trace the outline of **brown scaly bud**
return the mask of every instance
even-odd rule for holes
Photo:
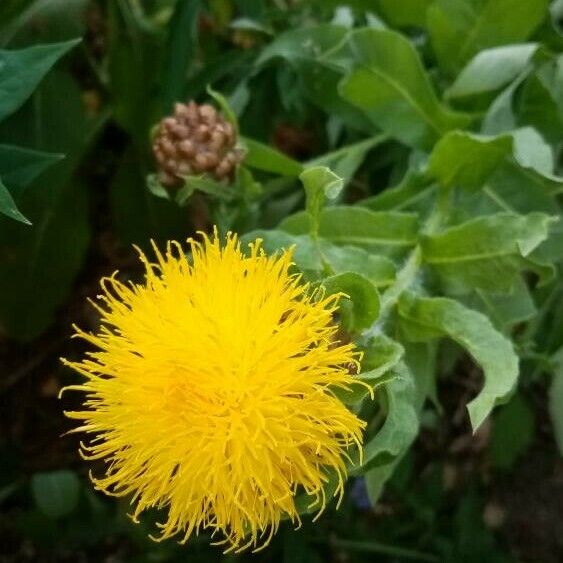
[[[216,180],[232,181],[236,168],[244,157],[243,152],[236,147],[237,138],[233,125],[224,119],[213,106],[207,104],[199,105],[192,101],[187,104],[176,103],[173,114],[161,120],[153,142],[153,152],[159,167],[159,180],[163,185],[172,186],[180,184],[183,176],[206,173]]]

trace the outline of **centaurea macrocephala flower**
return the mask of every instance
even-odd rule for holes
[[[235,235],[228,235],[223,245],[217,235],[200,243],[190,240],[191,254],[188,258],[180,244],[171,241],[163,254],[155,247],[156,262],[152,263],[140,252],[146,272],[143,284],[122,283],[114,276],[102,280],[102,292],[96,305],[102,324],[95,335],[75,327],[76,334],[96,347],[79,362],[64,362],[86,378],[82,384],[66,387],[84,393],[83,410],[65,413],[81,423],[74,431],[91,434],[90,443],[81,445],[84,458],[106,461],[105,475],[91,478],[96,488],[114,496],[130,496],[135,520],[148,508],[166,509],[158,540],[180,534],[183,541],[205,529],[220,536],[228,551],[266,546],[284,517],[298,524],[300,519],[294,499],[301,490],[313,496],[315,508],[322,512],[327,502],[326,489],[330,474],[338,476],[337,496],[342,496],[350,448],[360,448],[364,423],[334,395],[334,389],[348,387],[355,382],[348,369],[360,357],[353,344],[337,342],[338,327],[334,322],[339,296],[311,290],[292,269],[291,251],[268,257],[257,240],[245,256]]]

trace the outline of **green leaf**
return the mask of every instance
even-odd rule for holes
[[[351,43],[355,56],[356,65],[351,73],[343,79],[340,85],[341,95],[348,101],[365,111],[368,118],[384,131],[401,141],[411,146],[428,149],[444,134],[450,130],[467,126],[470,121],[470,117],[450,111],[439,102],[414,47],[405,37],[393,31],[372,29],[355,31],[351,36]]]
[[[311,230],[311,234],[315,239],[318,235],[320,215],[325,205],[326,199],[334,199],[338,196],[342,189],[344,184],[343,179],[338,176],[328,168],[323,166],[315,166],[304,170],[299,177],[304,186],[306,197],[306,210],[310,218]]]
[[[351,271],[361,274],[367,278],[377,287],[382,287],[390,285],[395,279],[396,275],[396,267],[393,261],[386,257],[375,254],[354,246],[335,246],[325,241],[320,241],[320,247],[323,260],[330,268],[334,273],[342,273],[346,271]]]
[[[427,24],[433,48],[441,68],[451,75],[455,74],[472,56],[484,49],[496,46],[526,41],[546,16],[548,0],[487,0],[435,0],[427,12]]]
[[[142,16],[142,12],[129,2],[121,0],[107,4],[107,60],[108,84],[112,100],[112,113],[119,125],[125,129],[133,138],[138,147],[144,147],[148,144],[149,134],[152,127],[162,116],[162,100],[158,93],[162,92],[162,57],[166,36],[156,32],[156,28]]]
[[[28,225],[31,225],[31,223],[18,209],[10,193],[3,183],[1,176],[0,178],[0,212],[10,218]]]
[[[75,39],[70,41],[45,45],[39,45],[19,50],[0,50],[0,121],[18,109],[32,93],[52,66],[66,53],[82,40]]]
[[[85,116],[79,88],[68,74],[58,71],[51,73],[43,82],[30,101],[1,125],[0,137],[7,136],[14,142],[48,152],[65,153],[67,158],[45,172],[31,184],[17,202],[21,210],[34,226],[29,228],[13,221],[0,219],[0,253],[3,257],[3,274],[0,278],[0,326],[11,337],[26,340],[36,337],[53,321],[56,310],[65,299],[82,264],[90,236],[88,193],[87,186],[73,177],[74,172],[104,120],[103,115],[95,120]],[[66,93],[61,104],[61,91]]]
[[[25,187],[29,184],[39,175],[50,166],[64,158],[63,154],[58,154],[50,153],[9,145],[0,144],[0,176],[10,188],[11,192],[15,197],[19,197],[23,192]]]
[[[534,413],[521,394],[516,394],[505,406],[501,407],[493,420],[493,425],[489,450],[493,466],[502,469],[510,469],[519,458],[525,453],[533,439],[535,428]]]
[[[431,196],[435,195],[436,186],[429,177],[431,175],[421,173],[417,171],[407,171],[404,177],[398,185],[387,188],[379,193],[358,202],[358,204],[374,211],[400,211],[416,209],[419,205],[430,201]]]
[[[242,137],[241,142],[247,151],[245,156],[244,163],[248,167],[289,177],[296,177],[300,175],[303,170],[303,165],[273,148],[257,141]]]
[[[239,125],[237,116],[235,112],[229,103],[229,101],[219,92],[214,90],[209,86],[207,86],[207,92],[215,101],[219,107],[222,113],[226,120],[230,122],[233,126],[237,136],[239,132]]]
[[[499,136],[487,136],[458,131],[448,133],[436,144],[430,156],[426,170],[426,176],[447,187],[456,185],[467,190],[476,190],[482,188],[500,168],[516,169],[514,173],[521,176],[533,189],[536,184],[546,196],[554,195],[563,189],[563,183],[561,179],[553,175],[554,165],[554,156],[551,148],[535,130],[529,127],[524,127]]]
[[[563,456],[563,347],[552,358],[555,368],[553,373],[553,377],[549,391],[549,410],[556,442],[561,456]]]
[[[514,98],[515,94],[526,79],[531,69],[526,69],[503,90],[493,101],[487,109],[481,124],[481,133],[493,135],[507,132],[517,127],[517,118],[514,107]]]
[[[256,62],[256,66],[261,66],[276,58],[282,58],[292,62],[297,62],[305,60],[314,60],[324,56],[324,54],[342,42],[349,32],[346,27],[333,24],[324,24],[313,27],[308,27],[292,30],[279,35],[271,44],[264,48]]]
[[[449,98],[461,98],[495,91],[508,84],[527,68],[539,47],[537,43],[507,45],[484,50],[475,55],[457,77],[455,81],[445,94]]]
[[[445,187],[456,185],[469,190],[479,189],[488,178],[504,160],[512,148],[512,138],[507,135],[496,137],[483,136],[461,131],[455,131],[447,134],[436,144],[430,156],[427,167],[427,174]]]
[[[175,198],[176,202],[181,206],[185,205],[196,190],[223,200],[232,200],[234,196],[232,189],[223,183],[209,177],[203,175],[201,176],[189,176],[183,177],[184,185],[177,192]]]
[[[444,280],[450,292],[455,293],[470,292],[474,287],[490,291],[510,292],[515,282],[515,277],[523,267],[521,257],[527,256],[542,242],[547,238],[549,225],[553,220],[545,214],[534,213],[524,216],[506,213],[498,214],[477,218],[433,235],[424,235],[421,241],[423,260],[437,270]]]
[[[364,384],[369,385],[374,391],[383,385],[387,384],[397,376],[390,371],[396,366],[402,358],[404,353],[403,347],[397,342],[381,334],[370,339],[369,343],[361,348],[363,353],[362,364],[362,369],[368,369],[355,376],[355,379],[363,384],[352,385],[349,389],[335,389],[334,394],[347,404],[355,404],[360,402],[370,393]]]
[[[494,328],[489,319],[482,314],[467,308],[457,301],[445,298],[425,298],[417,297],[412,294],[403,294],[399,302],[398,310],[406,337],[414,341],[424,341],[445,336],[451,338],[467,350],[484,371],[485,382],[482,391],[467,405],[473,430],[477,430],[495,406],[504,402],[509,398],[517,382],[518,376],[518,360],[511,342]]]
[[[301,492],[295,496],[295,505],[296,509],[299,514],[310,514],[320,510],[321,506],[321,502],[313,495],[309,495],[305,492]],[[325,497],[328,503],[335,496],[338,490],[339,480],[338,474],[333,469],[327,469],[327,479],[324,484],[323,488],[325,493]]]
[[[523,168],[512,159],[508,159],[506,162],[502,163],[488,180],[482,191],[475,194],[475,201],[479,201],[496,212],[501,211],[524,214],[533,211],[556,214],[559,210],[555,197],[558,190],[556,182],[532,169]],[[488,201],[483,198],[483,194],[487,197]],[[480,213],[478,207],[475,213]]]
[[[33,495],[35,502],[41,511],[50,518],[60,518],[73,512],[78,503],[80,488],[80,481],[74,472],[67,470],[61,470],[42,473],[37,473],[33,475],[31,483]]]
[[[387,416],[381,429],[370,439],[364,444],[362,471],[366,471],[375,466],[387,466],[395,461],[413,442],[418,432],[419,422],[416,406],[416,388],[412,373],[405,365],[397,369],[397,376],[382,388],[385,395],[387,407]]]
[[[185,238],[185,219],[186,212],[176,203],[167,198],[155,196],[146,186],[146,180],[140,175],[143,167],[141,158],[130,144],[119,162],[110,186],[110,199],[112,220],[116,230],[122,242],[126,244],[138,244],[141,248],[150,249],[150,239],[162,242],[172,239],[181,240]],[[185,193],[182,187],[175,195],[180,196]],[[155,183],[150,186],[159,191]]]
[[[388,258],[371,253],[355,246],[336,246],[325,240],[315,241],[307,234],[303,235],[293,235],[280,230],[255,230],[242,236],[241,241],[244,247],[258,238],[262,240],[264,249],[269,254],[294,247],[293,259],[298,269],[314,279],[318,279],[322,273],[328,271],[334,274],[353,272],[360,274],[369,279],[376,288],[388,286],[394,281],[396,274],[396,267],[393,261]]]
[[[433,0],[376,0],[378,14],[379,12],[389,24],[395,27],[404,27],[415,26],[423,28],[426,22],[426,10]]]
[[[191,0],[187,2],[177,2],[171,16],[168,28],[168,39],[163,58],[164,62],[162,77],[162,101],[164,114],[170,113],[174,102],[183,101],[185,96],[186,78],[196,58],[199,19],[203,3],[199,0]]]
[[[560,143],[563,139],[563,96],[561,92],[563,88],[563,74],[561,70],[563,59],[562,56],[546,62],[533,73],[526,78],[518,92],[518,96],[514,96],[514,91],[509,101],[514,109],[519,124],[534,127],[547,140],[552,144]]]
[[[0,45],[11,45],[15,46],[26,45],[49,44],[84,36],[86,31],[87,21],[86,13],[88,8],[88,0],[2,0],[1,5],[22,4],[22,9],[12,21],[4,19],[0,13],[0,21],[2,25],[0,31]]]
[[[320,216],[319,233],[320,237],[339,245],[354,245],[375,252],[392,252],[407,249],[416,244],[419,230],[418,218],[415,214],[392,212],[373,212],[359,207],[335,206],[324,209]],[[306,212],[300,212],[285,219],[279,224],[280,229],[292,234],[305,234],[310,232],[310,218]]]
[[[261,239],[264,250],[269,254],[274,254],[280,251],[287,250],[294,247],[293,254],[293,260],[298,269],[303,272],[316,272],[315,279],[323,268],[322,258],[317,244],[313,241],[309,235],[294,236],[279,230],[256,230],[245,234],[241,238],[241,243],[243,247],[256,240]]]
[[[477,288],[473,294],[463,301],[466,305],[487,315],[499,330],[504,332],[508,331],[516,324],[530,320],[536,315],[537,311],[533,298],[526,284],[521,277],[517,277],[510,293],[502,293],[486,291]]]
[[[405,432],[397,434],[401,439],[392,450],[393,456],[383,450],[372,468],[368,463],[365,477],[367,490],[371,503],[375,505],[382,493],[385,485],[394,472],[397,466],[407,453],[418,432],[421,412],[427,397],[432,398],[435,394],[436,346],[429,344],[421,344],[405,343],[405,352],[404,361],[407,367],[402,369],[401,374],[408,376],[414,385],[414,390],[410,393],[405,393],[398,396],[407,402],[401,409],[404,414],[404,422],[394,412],[395,424],[405,424]],[[380,440],[379,445],[385,447]],[[393,437],[393,432],[387,435]],[[391,412],[387,411],[390,417]]]
[[[326,153],[313,159],[306,164],[309,166],[328,166],[336,174],[344,179],[346,183],[351,180],[358,169],[365,159],[368,152],[376,146],[388,140],[387,136],[382,134],[378,136],[374,136],[356,143],[339,148],[334,151]]]
[[[229,25],[231,29],[248,31],[255,32],[266,35],[270,36],[274,36],[275,34],[274,30],[268,25],[260,21],[249,18],[244,17],[240,17],[230,22]]]
[[[553,176],[554,168],[554,158],[553,151],[538,132],[530,127],[523,127],[512,132],[514,158],[520,166],[534,170],[535,172],[560,184],[557,188],[561,190],[563,186],[562,180]]]
[[[374,284],[367,278],[360,274],[352,272],[345,272],[327,277],[322,281],[322,285],[328,294],[342,293],[346,295],[339,300],[339,312],[342,325],[347,332],[359,332],[372,326],[379,316],[380,304],[379,294]]]
[[[277,58],[282,58],[289,63],[280,70],[282,76],[291,76],[294,80],[289,84],[280,86],[280,97],[293,100],[302,93],[311,102],[322,109],[331,116],[337,117],[355,129],[373,133],[373,126],[365,120],[361,112],[338,95],[337,86],[343,75],[344,70],[349,64],[350,57],[348,43],[346,39],[349,31],[345,26],[332,24],[322,24],[317,26],[294,29],[281,34],[268,46],[263,50],[256,64],[262,66]]]

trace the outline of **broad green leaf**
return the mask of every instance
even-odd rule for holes
[[[390,252],[404,250],[416,244],[418,235],[418,218],[415,214],[392,212],[373,212],[359,207],[335,206],[323,210],[320,217],[319,233],[320,237],[339,245],[354,245],[374,252],[378,250]],[[284,219],[280,224],[278,228],[292,234],[305,234],[310,232],[310,220],[307,213],[301,212]]]
[[[180,206],[184,206],[196,190],[219,199],[228,201],[233,199],[234,195],[231,187],[210,177],[203,176],[188,176],[182,177],[184,181],[184,185],[176,192],[175,199]]]
[[[79,88],[68,74],[59,71],[50,73],[33,95],[32,99],[0,126],[0,136],[22,145],[33,146],[42,151],[67,154],[67,158],[45,172],[30,185],[18,202],[20,210],[33,224],[32,228],[0,218],[0,253],[3,257],[2,266],[3,274],[0,278],[0,326],[11,337],[26,340],[36,337],[53,321],[56,310],[66,297],[82,264],[90,237],[88,191],[86,186],[73,177],[80,160],[103,122],[103,116],[92,120],[85,116]],[[66,93],[61,104],[61,91]]]
[[[344,272],[327,277],[322,281],[322,285],[328,294],[340,293],[344,294],[339,303],[339,312],[344,329],[349,332],[359,332],[372,326],[379,316],[380,304],[379,294],[374,284],[367,278],[360,274],[352,272]]]
[[[79,43],[80,39],[45,45],[38,45],[19,50],[0,50],[0,121],[18,109],[32,93],[45,75],[58,60],[73,47]]]
[[[149,249],[151,239],[161,242],[171,239],[180,240],[185,239],[185,233],[186,211],[175,202],[163,197],[156,197],[146,186],[146,180],[141,176],[142,164],[142,159],[131,145],[124,153],[118,165],[110,186],[110,199],[112,220],[120,239],[126,244],[137,244],[142,248]],[[182,187],[175,195],[180,197],[185,194]]]
[[[244,162],[246,166],[284,176],[295,177],[299,176],[303,170],[303,165],[273,148],[257,141],[246,138],[241,139],[243,146],[247,149]]]
[[[517,96],[511,95],[511,102],[517,117],[519,125],[533,127],[548,141],[554,145],[563,140],[563,93],[563,57],[546,62],[533,73],[528,76],[519,89]]]
[[[308,234],[297,236],[291,235],[283,231],[277,230],[256,230],[246,234],[241,237],[241,242],[244,247],[258,239],[262,240],[262,246],[268,254],[273,254],[293,248],[293,261],[299,270],[306,273],[311,272],[319,273],[323,268],[322,258],[319,247],[311,238]]]
[[[512,141],[510,136],[489,137],[460,131],[455,131],[447,134],[436,144],[430,156],[427,168],[427,174],[445,187],[456,185],[469,190],[479,189],[491,174],[504,160],[511,150],[512,146]]]
[[[306,210],[309,215],[311,226],[311,235],[317,238],[319,226],[320,215],[325,205],[326,199],[334,199],[338,196],[342,189],[344,184],[343,179],[338,176],[328,168],[323,166],[316,166],[306,169],[301,173],[299,177],[304,187],[306,195]]]
[[[487,136],[458,131],[448,133],[435,145],[428,162],[426,174],[432,179],[447,187],[456,185],[468,190],[476,190],[482,188],[499,169],[507,167],[518,169],[514,172],[520,175],[533,186],[539,184],[545,195],[554,194],[563,189],[563,181],[553,175],[554,161],[552,149],[535,130],[529,127],[524,127],[499,136]]]
[[[3,183],[1,176],[0,179],[0,212],[6,216],[17,221],[19,221],[28,225],[31,225],[31,223],[18,209],[10,193],[6,187]]]
[[[1,27],[0,32],[0,46],[8,45],[21,46],[55,43],[81,37],[85,34],[87,25],[88,0],[1,0],[0,5],[21,4],[23,9],[10,21],[0,16]]]
[[[531,169],[557,183],[560,183],[559,189],[563,189],[563,179],[553,177],[554,169],[554,158],[553,151],[537,131],[530,127],[523,127],[512,132],[514,158],[520,166]]]
[[[398,310],[407,338],[417,341],[426,341],[434,338],[446,336],[452,339],[466,349],[473,358],[483,368],[485,381],[483,388],[473,400],[467,405],[473,430],[477,430],[495,406],[504,402],[509,398],[517,382],[518,376],[518,360],[511,342],[494,328],[489,319],[482,314],[467,308],[455,300],[444,298],[424,298],[404,293],[399,302]]]
[[[264,48],[256,62],[256,66],[261,66],[273,59],[278,58],[282,58],[293,62],[303,60],[314,60],[322,56],[328,51],[332,49],[343,41],[349,32],[346,27],[333,24],[325,24],[312,27],[307,27],[288,31],[278,36],[271,44]]]
[[[236,113],[225,96],[219,92],[214,90],[209,86],[207,88],[207,92],[211,98],[213,98],[217,104],[225,119],[230,122],[233,126],[236,133],[238,136],[239,130],[239,125],[237,115]]]
[[[162,54],[166,37],[161,33],[156,33],[156,28],[142,16],[142,12],[130,2],[117,1],[107,4],[107,60],[108,84],[112,98],[112,113],[119,125],[125,129],[134,139],[138,147],[145,147],[151,129],[162,116],[161,97],[157,94],[162,92]]]
[[[452,76],[481,50],[497,46],[526,41],[547,15],[548,0],[478,0],[435,0],[427,12],[427,23],[432,45],[440,66]]]
[[[406,27],[410,26],[425,27],[426,17],[426,10],[433,0],[376,0],[377,10],[389,24],[395,27]]]
[[[375,452],[376,457],[372,468],[366,462],[367,471],[365,475],[367,492],[372,505],[376,504],[383,491],[385,485],[394,472],[398,464],[404,457],[418,433],[420,422],[420,414],[427,398],[435,395],[436,346],[432,344],[423,344],[405,343],[403,358],[406,366],[399,369],[402,376],[409,376],[414,384],[414,392],[399,394],[398,398],[407,402],[394,412],[388,411],[388,416],[393,415],[394,420],[390,421],[391,424],[405,424],[405,432],[396,434],[401,439],[394,447],[375,437],[376,444],[380,450]],[[393,439],[394,432],[387,433],[387,438]],[[401,410],[403,414],[403,422],[398,415]],[[390,450],[393,455],[388,455]]]
[[[512,289],[517,274],[523,266],[521,258],[530,254],[548,235],[548,228],[552,220],[549,216],[539,213],[533,213],[523,216],[506,213],[499,213],[494,215],[479,217],[436,234],[423,236],[421,242],[423,260],[437,270],[443,279],[449,291],[453,293],[466,293],[476,288],[492,291],[508,292]]]
[[[171,195],[167,188],[162,185],[156,173],[151,173],[146,178],[146,185],[150,193],[157,197],[166,200],[171,200]],[[178,197],[178,191],[175,198],[179,205],[182,205],[182,203]]]
[[[186,76],[194,65],[197,54],[198,25],[202,6],[201,0],[191,0],[187,2],[177,2],[172,13],[168,27],[168,38],[163,58],[164,62],[162,74],[162,108],[164,114],[170,113],[174,102],[183,101],[186,94]]]
[[[33,495],[35,502],[41,511],[50,518],[59,518],[68,515],[76,508],[79,499],[80,485],[80,481],[74,472],[67,470],[56,471],[34,474],[31,481]]]
[[[362,471],[366,471],[373,466],[385,466],[395,461],[413,442],[418,432],[419,422],[416,406],[416,388],[413,376],[410,370],[404,366],[398,366],[397,376],[382,388],[386,398],[386,404],[387,416],[381,429],[370,439],[364,444]]]
[[[299,514],[310,514],[313,512],[319,511],[322,505],[318,499],[313,495],[309,495],[305,492],[301,492],[295,496],[295,505],[296,509]],[[333,470],[329,468],[326,474],[327,479],[324,484],[325,497],[328,502],[335,496],[338,490],[338,486],[340,482],[338,474]]]
[[[558,183],[532,169],[522,167],[512,159],[508,159],[489,177],[481,192],[475,193],[475,200],[481,200],[482,204],[494,204],[493,208],[495,212],[501,211],[524,214],[533,211],[554,214],[558,213],[559,209],[555,197],[558,191]],[[482,195],[489,199],[487,203]],[[480,213],[477,208],[475,213]]]
[[[324,154],[307,162],[307,166],[326,166],[339,176],[343,177],[346,181],[350,180],[365,158],[369,151],[378,145],[388,140],[387,136],[382,134],[345,146]]]
[[[521,394],[515,394],[508,404],[501,407],[494,418],[489,449],[492,465],[501,469],[508,469],[512,467],[519,457],[523,455],[531,444],[535,429],[535,423],[533,411]]]
[[[532,69],[526,69],[503,90],[496,97],[487,109],[481,124],[481,132],[484,134],[494,135],[507,132],[514,129],[518,126],[516,112],[514,106],[514,100],[516,92],[518,92],[521,86],[529,74]]]
[[[15,19],[23,12],[24,12],[27,4],[27,0],[6,0],[0,4],[0,21],[2,21],[5,26]],[[0,37],[2,38],[3,33]]]
[[[244,17],[240,17],[235,19],[229,23],[229,27],[232,29],[256,32],[266,35],[271,36],[275,35],[274,29],[262,22],[251,18]]]
[[[276,58],[283,58],[290,64],[283,66],[278,76],[291,78],[292,82],[280,85],[280,97],[292,100],[298,97],[301,92],[313,103],[330,115],[335,116],[356,129],[369,132],[375,131],[373,125],[367,121],[359,110],[338,96],[337,86],[350,62],[349,44],[346,40],[349,31],[345,26],[332,24],[321,24],[321,25],[290,30],[280,35],[267,47],[263,50],[256,64],[260,67]]]
[[[350,387],[350,389],[335,389],[334,394],[347,404],[354,404],[360,402],[370,393],[364,384],[369,385],[373,390],[377,390],[381,386],[389,383],[397,375],[390,372],[399,362],[402,358],[404,353],[403,347],[397,342],[382,334],[380,334],[371,339],[367,345],[361,348],[363,353],[362,366],[363,371],[354,377],[361,383]]]
[[[354,32],[351,36],[351,44],[355,57],[355,66],[351,73],[342,80],[339,91],[344,98],[364,111],[369,119],[384,131],[401,141],[411,146],[428,149],[444,134],[450,130],[467,126],[471,120],[468,116],[456,113],[448,109],[439,102],[415,49],[405,37],[393,31],[372,29],[365,29]]]
[[[336,246],[325,240],[314,241],[308,234],[300,235],[293,235],[280,230],[256,230],[242,236],[241,241],[244,246],[258,238],[262,240],[263,247],[269,255],[293,247],[293,259],[298,269],[306,273],[308,278],[318,279],[322,272],[334,274],[353,272],[363,275],[377,288],[388,286],[394,281],[396,273],[396,265],[388,258],[371,253],[355,246]]]
[[[49,167],[65,157],[61,154],[55,154],[9,145],[0,144],[0,176],[7,185],[10,186],[10,191],[14,196],[19,197],[23,192],[24,188],[36,178],[40,174]]]
[[[553,377],[549,391],[549,410],[556,442],[561,456],[563,456],[563,349],[560,349],[553,357],[554,368]]]
[[[348,271],[355,272],[361,274],[367,278],[378,288],[390,285],[394,281],[396,274],[396,267],[393,261],[386,257],[375,254],[354,246],[336,246],[331,244],[326,241],[320,241],[320,247],[323,260],[330,268],[335,273],[342,273]]]
[[[479,311],[487,315],[499,330],[506,332],[516,324],[527,321],[533,318],[537,312],[533,298],[525,282],[518,276],[510,293],[502,293],[485,291],[480,289],[476,289],[474,294],[468,297],[464,302],[471,308]]]
[[[475,55],[461,72],[452,85],[446,92],[446,98],[461,98],[491,92],[501,88],[509,83],[522,73],[530,63],[539,46],[537,43],[526,43],[524,44],[507,45],[484,50]]]
[[[365,207],[374,211],[401,211],[417,209],[422,204],[433,204],[433,196],[435,195],[436,185],[429,179],[429,175],[420,173],[416,171],[413,172],[409,171],[398,185],[386,189],[375,195],[358,202],[358,205]]]

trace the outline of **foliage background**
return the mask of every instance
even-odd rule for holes
[[[563,465],[563,354],[560,211],[563,110],[562,1],[512,0],[276,0],[4,0],[0,6],[0,421],[0,561],[205,561],[253,559],[257,561],[442,561],[557,562],[563,558]],[[184,547],[147,540],[149,523],[134,527],[126,518],[127,506],[93,493],[74,437],[59,438],[68,428],[60,410],[72,407],[72,397],[57,401],[58,389],[73,379],[57,359],[82,354],[82,345],[68,339],[72,322],[94,329],[97,323],[84,298],[95,295],[99,277],[118,269],[133,278],[139,274],[131,244],[185,238],[213,222],[252,238],[258,230],[271,250],[297,241],[296,263],[310,278],[347,291],[352,299],[342,316],[348,330],[368,349],[367,378],[380,385],[377,403],[355,405],[370,422],[366,464],[350,481],[343,506],[295,532],[284,526],[269,549],[255,556],[221,556],[204,536]],[[150,179],[155,170],[150,151],[151,127],[180,100],[210,101],[208,86],[224,95],[237,118],[248,154],[244,169],[231,188],[192,179],[177,193],[165,193]],[[473,428],[465,406],[478,395],[482,398],[470,412]],[[492,394],[479,395],[484,380],[490,382]],[[520,376],[516,390],[515,352],[519,356]]]

